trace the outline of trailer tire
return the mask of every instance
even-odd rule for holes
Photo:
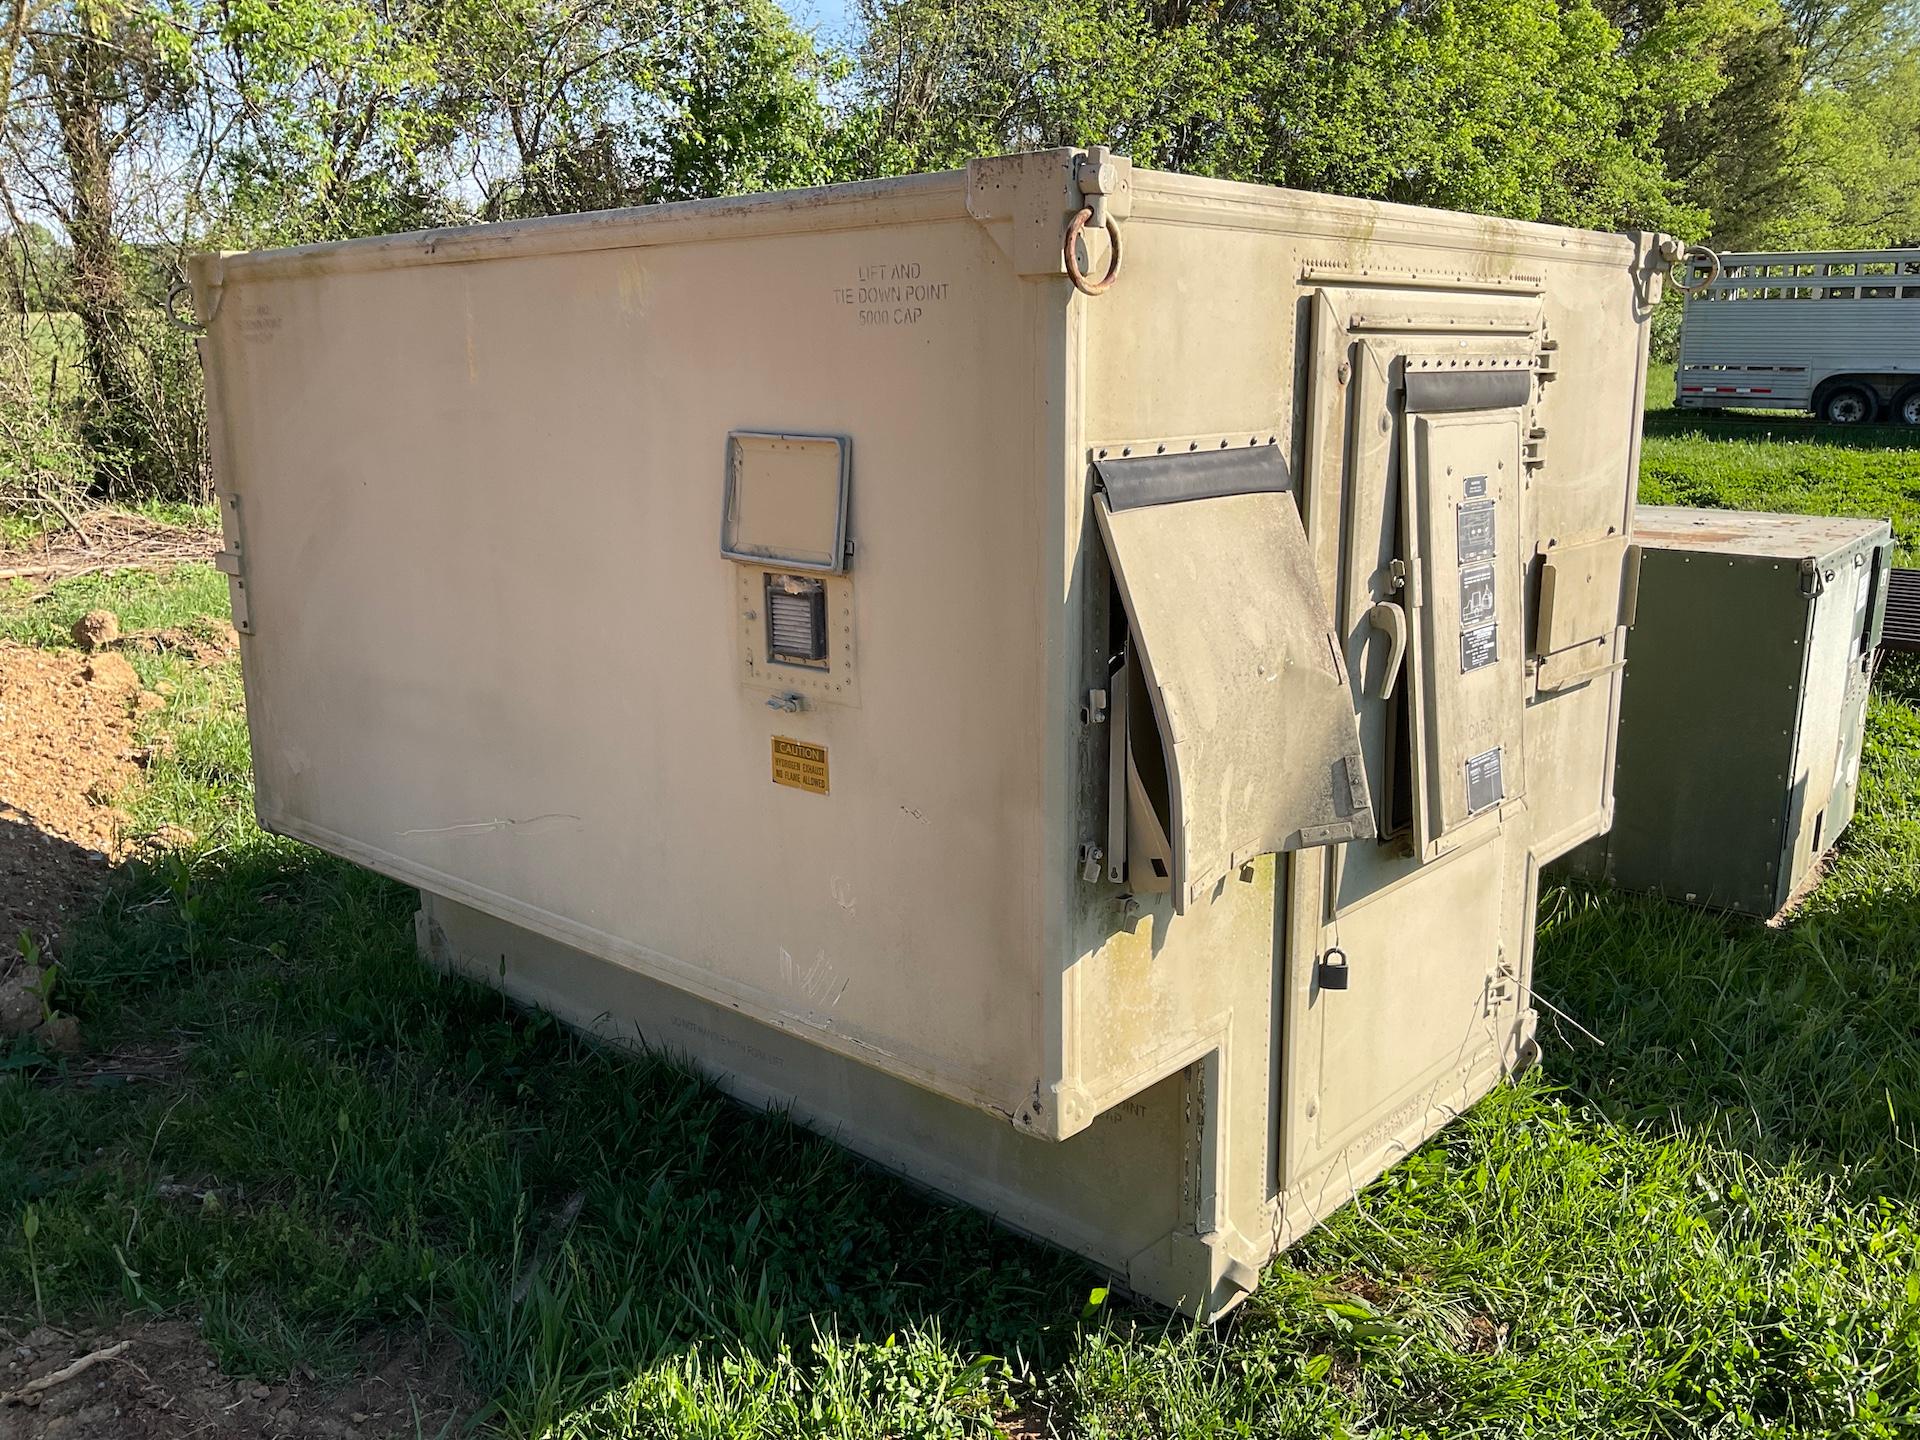
[[[1920,383],[1908,387],[1895,398],[1893,405],[1893,417],[1896,422],[1907,426],[1920,427]]]
[[[1869,387],[1855,383],[1839,383],[1823,391],[1816,403],[1818,418],[1830,424],[1855,425],[1871,423],[1875,417],[1877,409],[1877,398]]]

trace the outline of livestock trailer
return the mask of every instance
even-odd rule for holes
[[[1539,867],[1609,824],[1626,570],[1649,320],[1673,244],[1138,170],[1122,159],[1066,149],[980,160],[950,173],[193,260],[216,468],[264,824],[419,887],[420,951],[611,1040],[673,1050],[748,1102],[779,1105],[889,1168],[1087,1257],[1139,1293],[1210,1316],[1252,1290],[1264,1263],[1527,1059],[1534,1037],[1530,974]]]
[[[1800,409],[1832,423],[1868,423],[1885,419],[1920,426],[1920,249],[1729,253],[1688,262],[1676,394],[1679,408]]]

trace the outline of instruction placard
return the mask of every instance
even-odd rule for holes
[[[1489,624],[1464,632],[1461,637],[1461,673],[1467,673],[1495,664],[1498,658],[1497,624]]]
[[[775,735],[772,739],[772,780],[777,784],[821,795],[829,794],[828,753],[826,747]]]
[[[1460,621],[1462,629],[1474,629],[1494,621],[1496,605],[1494,565],[1482,564],[1463,568],[1460,572]]]
[[[1457,563],[1462,565],[1494,558],[1496,549],[1495,532],[1495,500],[1486,499],[1461,504],[1457,511]]]

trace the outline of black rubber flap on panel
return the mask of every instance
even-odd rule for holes
[[[1405,378],[1405,411],[1409,413],[1440,413],[1497,410],[1523,407],[1530,398],[1532,379],[1530,371],[1516,369],[1431,372],[1410,369]]]
[[[1120,511],[1224,496],[1289,491],[1292,482],[1287,464],[1277,445],[1260,445],[1096,460],[1094,467],[1111,511]]]

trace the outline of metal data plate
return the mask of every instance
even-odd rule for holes
[[[1492,623],[1462,632],[1461,639],[1461,673],[1469,673],[1497,663],[1499,654],[1498,643],[1498,625]]]
[[[1477,813],[1498,804],[1504,797],[1504,786],[1502,752],[1500,748],[1496,748],[1471,757],[1465,763],[1465,773],[1468,814]]]
[[[1457,514],[1457,558],[1460,565],[1492,559],[1496,551],[1495,500],[1487,499],[1460,504]],[[1476,477],[1484,494],[1485,476]]]

